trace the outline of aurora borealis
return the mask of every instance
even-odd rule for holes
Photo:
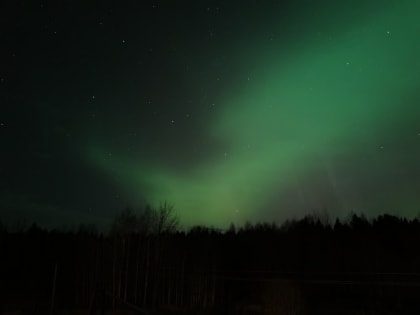
[[[9,5],[2,31],[6,49],[2,53],[0,95],[0,133],[2,142],[0,203],[4,219],[24,217],[46,224],[92,221],[99,225],[124,206],[142,207],[146,203],[157,204],[166,200],[173,204],[184,226],[202,224],[226,227],[231,222],[242,224],[246,221],[277,221],[327,209],[331,216],[344,215],[351,211],[374,215],[385,212],[413,217],[419,213],[420,177],[420,5],[414,1],[305,1],[103,1],[98,3],[78,1],[60,5],[47,2],[25,2]]]

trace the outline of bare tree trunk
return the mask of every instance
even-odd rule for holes
[[[113,288],[112,290],[113,296],[116,296],[116,269],[117,251],[117,239],[118,238],[114,237],[114,249],[113,266]],[[112,307],[115,308],[115,299],[112,299]]]
[[[140,247],[141,241],[140,235],[138,238],[138,242],[137,246],[135,267],[136,269],[135,276],[134,295],[134,303],[137,304],[138,296],[138,286],[139,268],[139,263],[140,251],[141,245]]]
[[[126,258],[126,263],[125,278],[124,295],[124,300],[127,301],[127,290],[128,286],[129,272],[130,248],[130,236],[127,236],[127,241]]]
[[[124,265],[125,249],[125,239],[123,236],[122,243],[122,255],[121,253],[122,260],[120,264],[120,271],[118,279],[118,282],[117,295],[120,300],[122,296],[121,295],[123,272]]]
[[[161,266],[161,251],[162,253],[161,244],[162,244],[161,239],[161,235],[158,234],[154,244],[155,250],[155,267],[156,265],[155,272],[156,275],[155,280],[155,284],[153,292],[153,305],[155,308],[158,304],[159,299],[164,292],[163,293],[162,287]]]
[[[186,253],[184,249],[183,253],[182,262],[181,270],[180,289],[180,294],[181,306],[184,302],[184,293],[185,275],[185,259]]]
[[[54,269],[53,283],[51,299],[50,312],[49,314],[52,315],[54,310],[55,295],[56,289],[57,270],[57,264],[56,262]]]
[[[144,285],[143,301],[143,305],[146,305],[147,299],[148,282],[149,274],[150,255],[150,237],[147,238],[146,258],[145,276]]]
[[[211,301],[213,307],[215,304],[216,288],[216,284],[217,286],[215,271],[213,270],[212,289],[212,294]]]

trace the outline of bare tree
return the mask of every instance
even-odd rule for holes
[[[157,234],[166,233],[172,233],[177,231],[180,227],[179,219],[175,214],[173,205],[169,204],[165,201],[165,202],[160,204],[159,208],[157,211],[157,219],[156,232]]]
[[[137,216],[134,212],[130,207],[127,207],[121,211],[115,218],[112,225],[111,234],[116,235],[126,235],[131,234],[137,232],[138,228],[138,220]]]
[[[158,297],[165,292],[164,287],[171,282],[162,274],[163,260],[167,247],[165,234],[176,232],[180,226],[178,217],[174,214],[174,207],[165,201],[156,208],[147,205],[143,210],[136,213],[127,207],[115,217],[112,228],[111,233],[114,237],[113,281],[113,291],[114,295],[125,300],[129,299],[129,283],[132,278],[129,274],[133,270],[134,282],[133,291],[135,304],[139,301],[141,286],[143,290],[143,306],[147,303],[149,292],[154,292],[151,296],[153,301],[153,306],[157,301]],[[137,245],[135,251],[134,257],[130,256],[133,246],[132,242]],[[140,285],[140,278],[143,278],[143,286]],[[129,259],[134,258],[133,264]],[[143,275],[139,270],[143,270]],[[149,281],[153,279],[153,283]]]

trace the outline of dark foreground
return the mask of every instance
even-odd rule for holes
[[[382,216],[370,221],[354,215],[345,222],[336,221],[333,225],[318,218],[309,217],[278,227],[272,224],[249,225],[238,230],[233,226],[226,232],[200,227],[185,232],[132,229],[123,226],[108,235],[100,235],[91,228],[81,228],[77,231],[46,231],[35,226],[17,231],[0,231],[1,258],[0,263],[0,314],[239,314],[420,314],[420,223],[417,219],[409,220],[388,216]]]

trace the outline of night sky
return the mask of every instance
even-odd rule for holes
[[[413,0],[385,1],[313,1],[309,0],[269,1],[172,1],[109,0],[93,1],[21,1],[5,1],[0,6],[1,39],[0,80],[0,208],[2,221],[10,222],[22,218],[48,226],[61,226],[88,222],[103,226],[123,207],[141,208],[147,203],[157,205],[165,200],[173,204],[183,226],[202,224],[226,227],[231,222],[282,221],[326,209],[333,216],[343,216],[352,211],[372,216],[385,212],[411,217],[420,213],[420,3]]]

